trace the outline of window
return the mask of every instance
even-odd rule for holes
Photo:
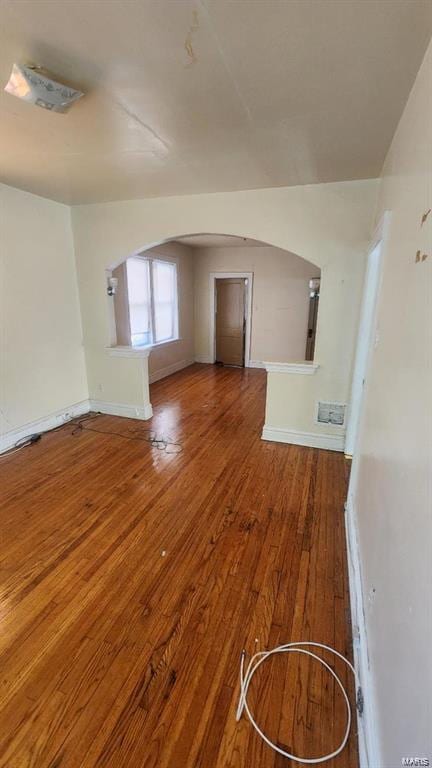
[[[132,257],[126,261],[130,332],[132,346],[141,346],[169,341],[178,338],[177,279],[176,263],[150,258]]]
[[[159,342],[166,341],[177,336],[177,286],[176,265],[170,262],[158,261],[155,260],[151,262],[153,275],[153,300],[154,322],[154,341]]]
[[[126,261],[128,294],[129,306],[129,317],[131,341],[132,346],[147,345],[151,343],[151,311],[150,288],[150,278],[149,261],[138,258],[131,258]]]

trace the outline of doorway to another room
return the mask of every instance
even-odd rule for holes
[[[216,363],[232,366],[244,367],[245,357],[246,315],[246,294],[247,278],[239,277],[231,278],[217,278],[215,282],[215,331]]]
[[[248,367],[250,362],[253,272],[211,272],[210,277],[210,347],[212,351],[211,362],[236,367]]]
[[[310,291],[309,296],[309,307],[308,324],[306,345],[305,360],[309,361],[313,361],[314,357],[316,336],[320,287],[320,277],[312,278],[309,282],[309,287]]]

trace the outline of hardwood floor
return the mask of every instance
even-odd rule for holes
[[[150,387],[155,416],[150,423],[100,415],[82,431],[68,425],[44,436],[40,443],[0,461],[0,479],[3,500],[1,516],[0,766],[6,768],[277,768],[291,764],[263,744],[246,719],[235,723],[240,652],[245,647],[250,652],[292,640],[309,639],[327,643],[351,658],[351,643],[343,510],[348,472],[342,454],[260,441],[266,384],[263,371],[195,365]],[[260,724],[272,739],[306,757],[331,751],[342,738],[345,720],[344,701],[320,667],[295,654],[266,663],[253,680],[250,702]],[[357,768],[355,722],[345,753],[327,764],[339,768]],[[182,447],[163,450],[143,440],[149,427]],[[335,667],[350,691],[354,707],[354,687],[341,661]],[[132,441],[105,430],[135,437]]]

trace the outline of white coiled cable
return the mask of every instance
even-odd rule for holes
[[[240,668],[240,696],[236,716],[238,722],[241,717],[244,709],[252,725],[259,735],[272,749],[285,757],[303,764],[318,764],[330,760],[342,752],[348,740],[352,718],[351,707],[347,693],[339,677],[329,665],[321,657],[309,650],[304,649],[304,646],[311,646],[327,650],[342,660],[349,668],[353,674],[357,685],[359,680],[352,664],[341,654],[330,646],[315,642],[301,641],[303,642],[294,642],[278,646],[271,650],[257,652],[251,658],[246,669],[244,668],[246,652],[242,652]],[[278,653],[288,653],[290,652],[301,653],[311,657],[323,665],[332,675],[341,690],[345,701],[347,714],[347,724],[342,742],[336,750],[329,754],[321,757],[311,758],[298,757],[287,752],[280,748],[265,735],[256,722],[249,708],[247,701],[247,693],[253,676],[261,664],[272,655]]]

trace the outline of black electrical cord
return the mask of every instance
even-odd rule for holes
[[[162,437],[158,437],[154,431],[147,429],[139,434],[128,434],[111,430],[95,429],[91,427],[87,426],[87,422],[94,421],[104,414],[99,412],[80,417],[76,417],[45,432],[47,432],[55,432],[69,425],[75,426],[70,435],[75,435],[83,431],[90,431],[96,433],[116,436],[125,439],[149,443],[148,444],[152,447],[165,452],[169,455],[179,453],[183,450],[181,444]],[[1,454],[0,458],[5,458],[22,449],[31,445],[40,440],[44,432],[30,435],[18,441],[7,451]]]
[[[41,439],[41,433],[34,433],[19,440],[9,449],[1,454],[0,455],[0,459],[5,458],[15,453],[28,446],[32,445],[37,442]]]
[[[147,429],[142,431],[138,434],[128,434],[111,430],[96,429],[92,427],[87,426],[85,422],[92,421],[98,418],[103,414],[98,413],[93,415],[84,417],[77,420],[73,420],[75,427],[71,434],[75,435],[82,431],[90,431],[96,433],[115,436],[134,441],[147,442],[152,447],[165,452],[169,455],[179,453],[183,450],[181,444],[163,437],[158,437],[154,431]]]

